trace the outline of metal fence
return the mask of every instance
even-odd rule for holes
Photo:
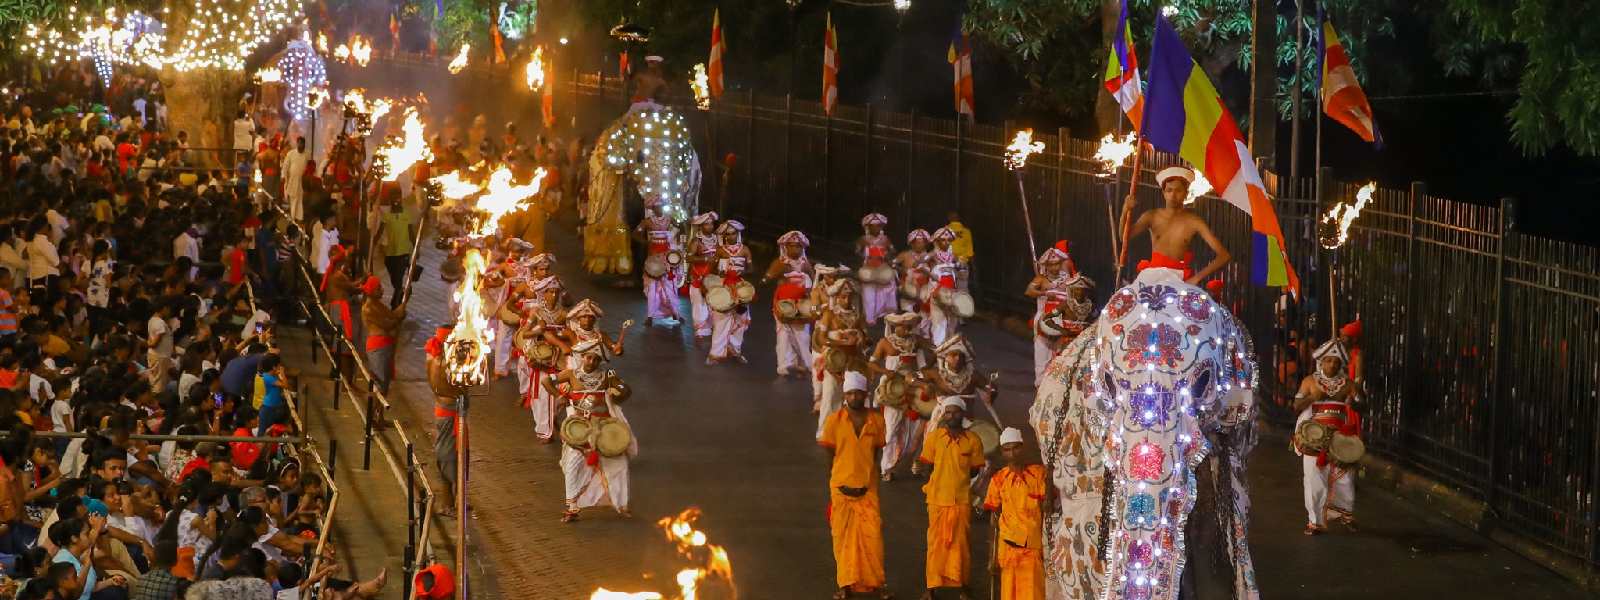
[[[1220,274],[1227,284],[1224,300],[1251,331],[1261,361],[1269,418],[1287,422],[1293,382],[1277,382],[1272,368],[1285,353],[1282,335],[1288,329],[1323,332],[1301,346],[1313,346],[1329,334],[1331,301],[1343,322],[1360,315],[1369,396],[1363,416],[1369,450],[1486,502],[1486,520],[1579,561],[1592,573],[1600,563],[1600,398],[1600,251],[1520,233],[1514,228],[1514,201],[1486,207],[1433,197],[1420,182],[1405,190],[1380,189],[1353,227],[1348,243],[1334,253],[1317,245],[1317,179],[1294,181],[1265,172],[1287,240],[1287,252],[1304,285],[1301,308],[1279,328],[1278,290],[1249,285],[1250,222],[1243,213],[1213,199],[1195,205],[1237,259]],[[725,189],[716,168],[708,167],[701,205],[747,222],[756,237],[798,228],[812,236],[814,254],[834,260],[849,256],[861,216],[874,211],[890,216],[889,232],[902,242],[909,229],[943,226],[947,212],[958,212],[975,239],[974,290],[981,306],[1006,314],[1033,310],[1021,293],[1033,273],[1018,191],[1001,158],[1013,125],[976,124],[841,104],[830,119],[815,102],[743,92],[724,95],[708,112],[686,108],[704,163],[713,164],[730,152],[737,157]],[[1092,143],[1063,131],[1035,133],[1048,149],[1032,159],[1024,175],[1035,236],[1041,245],[1067,238],[1080,267],[1097,282],[1100,302],[1114,291],[1111,218],[1126,192],[1127,169],[1114,178],[1101,177]],[[591,74],[561,78],[566,114],[595,132],[626,105],[620,80]],[[1358,185],[1333,181],[1324,171],[1322,199],[1353,199]],[[1153,206],[1159,195],[1146,174],[1139,190],[1142,206]],[[1145,163],[1150,172],[1179,161],[1162,154]],[[1338,275],[1336,294],[1328,297],[1330,268]],[[1134,243],[1131,258],[1148,252],[1148,241]],[[1197,264],[1211,259],[1201,248]]]

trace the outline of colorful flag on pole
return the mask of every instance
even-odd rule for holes
[[[1143,125],[1144,138],[1156,149],[1177,154],[1200,170],[1220,197],[1252,217],[1252,279],[1257,285],[1286,286],[1295,293],[1299,289],[1298,279],[1287,259],[1284,239],[1276,213],[1237,125],[1214,87],[1184,46],[1177,32],[1165,17],[1157,15],[1157,25],[1153,41]]]
[[[1144,106],[1144,97],[1136,53],[1133,44],[1128,19],[1127,0],[1121,0],[1121,8],[1117,29],[1119,33],[1113,41],[1107,61],[1107,68],[1104,81],[1105,88],[1110,92],[1136,129],[1140,127]]]
[[[825,34],[825,49],[824,56],[822,101],[825,114],[831,116],[836,105],[838,93],[837,84],[837,77],[839,68],[836,31],[831,21],[831,13],[828,13]]]
[[[712,98],[719,98],[723,92],[723,62],[724,44],[722,30],[720,24],[720,10],[714,10],[710,55],[708,62],[708,81],[709,93]]]
[[[1319,6],[1319,19],[1321,26],[1319,39],[1320,91],[1323,111],[1331,118],[1349,128],[1365,141],[1381,146],[1382,138],[1374,119],[1372,110],[1351,66],[1349,58],[1332,25]]]
[[[542,123],[547,130],[555,128],[554,99],[554,80],[555,72],[553,58],[553,53],[544,54],[544,61],[545,79],[541,94],[541,111]]]
[[[975,118],[975,104],[973,86],[971,58],[972,50],[967,34],[958,22],[957,28],[947,52],[947,60],[953,67],[955,109],[958,115],[963,115],[972,123]]]
[[[400,48],[400,27],[396,12],[392,11],[390,15],[389,24],[389,31],[391,34],[391,52],[398,52]]]
[[[619,56],[619,73],[621,77],[628,77],[631,73],[631,67],[628,51],[622,51]]]

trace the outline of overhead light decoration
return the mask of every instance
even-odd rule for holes
[[[634,24],[625,21],[613,27],[609,32],[612,37],[624,42],[647,43],[650,37],[650,32],[649,28]]]
[[[164,63],[179,71],[206,69],[243,70],[247,58],[260,46],[269,42],[283,30],[295,26],[302,17],[300,3],[292,0],[195,0],[187,27],[182,28],[171,45],[173,49],[165,56]]]
[[[104,76],[114,64],[142,65],[157,69],[169,67],[180,72],[207,69],[242,71],[248,56],[283,30],[293,26],[301,17],[299,3],[288,0],[197,0],[187,25],[170,40],[162,20],[136,11],[120,16],[113,7],[98,16],[69,5],[65,25],[60,28],[29,24],[24,28],[19,46],[22,52],[49,64],[89,59],[95,62],[97,70]],[[162,8],[162,15],[170,14],[169,8]]]
[[[308,117],[310,110],[315,110],[321,103],[327,81],[325,64],[321,56],[313,50],[308,41],[298,38],[289,42],[285,50],[276,63],[276,68],[282,73],[282,77],[288,86],[288,92],[284,99],[284,107],[297,121]],[[322,93],[314,92],[319,88],[323,88]],[[314,94],[319,97],[313,99]]]
[[[911,6],[911,0],[893,0],[893,8],[899,13],[903,14],[908,11]]]
[[[569,39],[564,36],[559,39],[559,44],[564,45],[568,45],[569,43]]]
[[[19,47],[20,51],[48,64],[91,60],[104,85],[109,85],[113,65],[144,65],[159,69],[165,62],[162,52],[166,41],[164,29],[160,21],[137,11],[121,16],[114,7],[98,14],[87,11],[79,11],[73,6],[68,8],[67,23],[62,28],[46,27],[30,24],[23,29]]]

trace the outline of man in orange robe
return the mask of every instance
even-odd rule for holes
[[[998,538],[996,564],[991,566],[991,572],[997,570],[1000,577],[1000,600],[1044,600],[1045,592],[1042,553],[1042,510],[1049,486],[1045,468],[1039,464],[1023,465],[1023,433],[1015,428],[1007,428],[1002,433],[1000,440],[1002,454],[1008,465],[992,475],[984,502],[985,510],[998,513]]]
[[[877,591],[888,597],[885,585],[883,544],[878,489],[877,454],[886,443],[885,425],[881,412],[866,409],[868,381],[861,372],[846,372],[844,386],[844,398],[848,409],[835,412],[827,419],[819,444],[829,449],[832,456],[830,480],[830,503],[828,512],[839,590],[833,598],[842,599],[853,593]]]
[[[941,400],[936,419],[937,427],[927,433],[919,460],[931,466],[929,479],[923,488],[928,510],[927,551],[925,571],[927,591],[922,599],[932,600],[935,588],[961,588],[960,599],[969,599],[965,589],[970,563],[969,533],[970,479],[985,463],[982,444],[977,435],[969,430],[970,422],[965,419],[966,405],[960,397],[950,396]]]

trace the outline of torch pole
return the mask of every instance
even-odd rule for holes
[[[1330,250],[1330,260],[1328,272],[1328,283],[1329,287],[1328,292],[1330,316],[1329,324],[1330,334],[1330,338],[1335,338],[1338,334],[1338,325],[1336,305],[1337,299],[1337,291],[1335,285],[1335,273],[1337,266],[1337,254],[1338,250],[1337,247]]]
[[[1034,239],[1034,231],[1031,224],[1031,219],[1024,182],[1024,175],[1021,168],[1013,170],[1019,191],[1019,195],[1025,226],[1027,230],[1029,247],[1030,247],[1030,260],[1038,256]]]
[[[427,224],[428,217],[432,211],[425,205],[421,213],[415,234],[408,264],[402,284],[403,288],[399,296],[401,304],[408,301],[412,286],[415,269],[418,258],[418,249]]]
[[[469,504],[467,500],[468,452],[468,433],[466,423],[469,401],[464,390],[457,398],[456,436],[457,452],[456,479],[457,523],[458,529],[455,552],[457,577],[459,581],[458,590],[458,599],[463,600],[470,598],[468,590],[469,568],[465,560],[465,555],[467,540],[467,515]]]
[[[1128,247],[1131,241],[1131,213],[1124,213],[1121,220],[1121,233],[1120,248],[1117,255],[1116,266],[1117,284],[1119,288],[1122,282],[1123,268],[1127,260]],[[1136,134],[1134,155],[1130,179],[1129,197],[1135,196],[1140,175],[1143,151],[1143,138],[1142,129]]]

